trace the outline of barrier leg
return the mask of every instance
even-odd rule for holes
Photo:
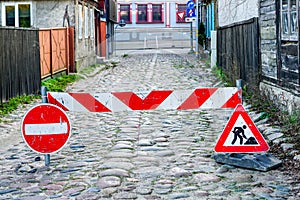
[[[242,91],[242,79],[238,79],[237,81],[236,79],[236,86],[238,90]],[[239,93],[239,98],[240,98],[242,103],[243,103],[242,98],[242,93],[243,92]]]
[[[238,89],[242,89],[242,79],[238,79],[237,81],[236,79],[236,86]]]

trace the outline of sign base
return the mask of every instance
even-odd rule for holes
[[[226,164],[243,168],[252,169],[265,172],[276,168],[280,166],[281,166],[282,162],[278,159],[272,155],[267,153],[258,154],[258,153],[249,154],[237,153],[217,153],[213,155],[213,158],[219,163]]]

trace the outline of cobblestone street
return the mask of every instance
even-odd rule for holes
[[[36,102],[17,110],[9,116],[6,123],[0,123],[1,144],[0,151],[0,199],[28,199],[32,200],[49,199],[101,199],[105,200],[114,199],[186,199],[190,200],[205,199],[229,199],[233,200],[246,199],[299,199],[300,182],[280,168],[266,172],[254,171],[216,163],[212,157],[216,142],[231,114],[232,110],[187,110],[183,111],[169,110],[163,110],[105,113],[87,113],[67,112],[72,124],[72,135],[67,145],[59,152],[51,155],[51,162],[49,167],[45,167],[44,156],[31,151],[23,141],[20,131],[21,118],[28,109],[41,102]],[[196,60],[195,55],[188,54],[189,48],[179,50],[152,50],[140,52],[124,52],[129,55],[123,57],[121,52],[114,60],[117,66],[104,71],[99,70],[89,74],[82,75],[84,78],[69,86],[66,91],[94,93],[118,91],[147,91],[155,89],[185,90],[203,87],[223,87],[223,85],[205,64]],[[259,128],[265,128],[263,123]]]

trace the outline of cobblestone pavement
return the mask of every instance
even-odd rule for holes
[[[231,199],[300,199],[296,192],[299,188],[299,180],[279,169],[263,172],[237,168],[227,165],[218,164],[211,157],[218,136],[222,131],[231,113],[229,110],[150,111],[136,112],[102,113],[95,114],[89,113],[68,113],[73,125],[71,139],[64,149],[52,155],[50,167],[44,167],[44,157],[30,150],[22,140],[20,132],[20,124],[21,118],[28,109],[39,102],[35,102],[19,109],[8,117],[6,123],[0,123],[1,138],[0,157],[0,199],[108,199]],[[142,91],[156,89],[191,89],[202,87],[223,86],[212,74],[211,70],[202,63],[197,62],[194,57],[183,50],[174,54],[170,51],[154,50],[141,55],[136,52],[129,52],[127,57],[118,57],[117,67],[104,71],[98,71],[89,75],[69,87],[67,91],[80,92]]]

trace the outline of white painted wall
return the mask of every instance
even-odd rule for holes
[[[259,15],[259,0],[219,0],[218,3],[218,15],[219,25],[220,27],[232,24],[238,22],[253,18],[254,17],[258,17]]]

